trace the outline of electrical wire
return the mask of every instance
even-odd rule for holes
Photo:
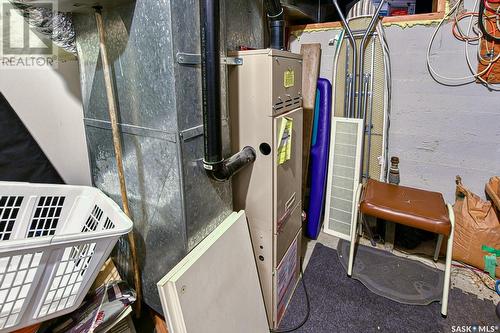
[[[384,94],[385,115],[383,127],[383,146],[384,148],[382,152],[384,160],[383,169],[381,176],[381,181],[387,181],[389,170],[389,144],[388,146],[389,138],[390,121],[391,107],[391,92],[392,80],[390,51],[385,36],[385,31],[383,28],[381,21],[379,21],[377,25],[376,30],[383,48],[385,73]]]
[[[270,329],[270,333],[286,333],[295,331],[302,327],[309,319],[310,315],[310,301],[306,286],[304,279],[303,261],[303,257],[301,260],[300,269],[301,282],[304,290],[305,297],[307,310],[306,309],[306,314],[304,318],[299,324],[294,327],[290,328],[277,329],[275,330]]]
[[[483,79],[482,75],[488,72],[492,66],[493,63],[497,61],[500,56],[498,57],[493,61],[486,66],[481,72],[477,73],[473,67],[470,60],[469,56],[468,47],[470,43],[466,40],[464,49],[465,51],[465,56],[467,64],[469,68],[475,79],[475,80],[479,80],[488,86],[489,86],[488,82]],[[467,31],[467,36],[471,33],[473,21],[471,17]],[[474,10],[477,6],[478,4],[483,3],[483,0],[476,0],[474,4]],[[478,43],[477,49],[477,53],[480,53],[480,46]],[[480,17],[479,15],[478,21],[480,21]]]
[[[476,80],[478,80],[490,90],[497,90],[482,77],[484,74],[487,78],[493,68],[493,64],[497,62],[500,58],[500,54],[495,57],[488,60],[483,58],[481,54],[481,43],[482,39],[480,39],[477,45],[477,57],[479,62],[482,63],[485,67],[481,72],[477,73],[473,67],[470,60],[469,56],[468,47],[471,41],[467,40],[465,42],[465,55],[466,61],[470,71],[474,76]],[[467,32],[467,36],[471,33],[472,26],[473,21],[471,16]],[[494,42],[493,40],[491,52],[486,44],[487,54],[493,54],[494,48]],[[478,2],[483,5],[485,0],[475,0],[474,9],[478,6]],[[483,37],[483,33],[479,27],[480,34],[476,32],[478,36]],[[480,20],[480,13],[478,13],[478,19],[476,24],[479,25]]]
[[[500,91],[492,87],[487,81],[481,76],[486,75],[487,78],[493,68],[493,64],[497,62],[500,58],[500,53],[494,58],[489,60],[484,64],[484,58],[482,58],[480,48],[480,44],[479,42],[477,49],[478,58],[480,62],[483,61],[483,65],[487,66],[479,73],[477,73],[476,78],[484,84],[488,89],[493,90]],[[483,32],[482,26],[484,29],[482,17],[484,14],[484,6],[482,9],[481,4],[485,5],[484,4],[486,0],[477,0],[475,2],[474,8],[476,8],[479,1],[479,11],[478,24],[481,31]],[[467,52],[466,54],[467,65],[472,72],[474,72]],[[487,52],[488,53],[493,54],[494,48],[494,39],[492,45],[492,50]],[[472,19],[469,25],[468,33],[469,35],[472,23]],[[469,42],[466,42],[466,49]]]
[[[473,12],[467,12],[462,14],[454,16],[454,21],[452,27],[452,32],[455,37],[456,38],[461,41],[477,41],[481,39],[481,36],[476,32],[476,36],[467,36],[462,32],[459,24],[462,19],[468,17],[477,17],[479,13]]]
[[[473,268],[461,261],[455,261],[461,264],[461,266],[454,264],[455,267],[465,268],[469,270],[475,274],[480,280],[485,287],[490,290],[496,293],[496,290],[487,284],[485,280],[483,278],[476,270],[481,271],[479,272],[485,273],[484,271],[477,269]],[[490,280],[494,281],[493,279]],[[490,276],[488,275],[487,275],[488,277]]]
[[[485,6],[486,0],[479,0],[479,15],[478,24],[481,31],[484,37],[485,38],[490,40],[499,41],[500,41],[500,37],[495,36],[490,34],[487,30],[484,24],[484,16]],[[491,10],[493,9],[490,6]]]
[[[462,77],[448,77],[440,74],[432,67],[430,59],[430,55],[433,43],[439,31],[443,24],[458,8],[463,1],[464,0],[459,0],[450,10],[441,20],[433,33],[428,45],[426,57],[427,62],[427,66],[432,75],[441,79],[448,81],[460,81],[454,84],[446,83],[448,85],[462,85],[470,83],[476,81],[476,76],[474,75]],[[466,34],[469,35],[470,31]],[[468,81],[470,82],[463,82]]]
[[[500,0],[475,0],[474,9],[479,5],[484,8],[485,6],[495,15],[485,15],[484,11],[474,12],[475,11],[458,14],[457,10],[464,0],[459,0],[440,21],[433,34],[429,42],[426,56],[427,66],[431,74],[436,81],[442,84],[450,86],[458,86],[480,81],[479,82],[486,86],[489,90],[500,91],[482,77],[484,76],[488,77],[493,69],[493,65],[500,59],[500,54],[494,57],[495,40],[490,41],[492,45],[484,44],[482,38],[484,34],[481,28],[481,18],[486,18],[488,23],[493,27],[493,34],[495,34],[495,26],[492,21],[493,18],[500,29],[500,21],[499,17],[500,11]],[[454,21],[452,25],[452,33],[456,38],[464,43],[464,52],[467,65],[472,75],[460,77],[449,77],[438,73],[431,63],[430,59],[430,55],[434,41],[444,22],[452,16],[455,12]],[[485,67],[479,72],[474,69],[470,59],[469,48],[475,41],[477,49],[476,51],[478,60]],[[469,18],[468,31],[464,34],[460,27],[460,23],[464,18]],[[489,59],[484,58],[481,52],[481,47],[485,45],[486,55],[491,55]],[[489,3],[498,3],[497,8],[493,8]],[[494,36],[500,39],[500,36]],[[477,16],[477,20],[473,19]]]
[[[500,29],[500,22],[499,18],[500,12],[500,5],[498,5],[495,13],[496,15],[496,26],[499,31]]]
[[[478,58],[483,65],[491,64],[495,62],[496,60],[490,56],[490,59],[487,59],[483,58],[482,53],[481,55],[480,49],[484,41],[486,51],[485,55],[489,55],[487,54],[493,55],[494,51],[495,42],[493,40],[491,43],[491,50],[488,46],[488,41],[485,39],[481,39],[479,43],[478,52]],[[490,22],[489,22],[492,26],[494,24]],[[499,56],[495,57],[498,58],[498,57]]]

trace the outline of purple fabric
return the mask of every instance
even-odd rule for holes
[[[307,214],[307,219],[306,236],[312,239],[317,239],[320,230],[323,212],[325,198],[329,145],[330,138],[331,118],[332,88],[330,83],[327,79],[319,78],[317,85],[320,94],[319,109],[314,112],[319,112],[317,136],[316,142],[311,148],[310,167],[311,183],[309,203]]]

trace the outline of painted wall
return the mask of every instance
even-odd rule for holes
[[[418,26],[403,28],[396,26],[386,27],[386,37],[389,45],[392,64],[392,107],[389,150],[391,155],[399,155],[402,184],[442,192],[447,201],[454,202],[455,176],[461,175],[465,185],[478,194],[484,197],[484,185],[491,175],[500,175],[500,92],[489,91],[484,87],[475,83],[459,87],[450,87],[435,82],[428,72],[425,57],[428,43],[435,26]],[[430,60],[442,74],[457,77],[470,75],[465,62],[463,43],[456,40],[451,34],[449,25],[445,25],[436,39]],[[320,76],[332,79],[334,47],[328,43],[338,35],[338,30],[321,31],[304,33],[298,38],[292,38],[291,45],[292,51],[299,52],[301,43],[321,42],[322,46],[322,58]],[[475,50],[470,49],[473,60]]]
[[[77,185],[87,185],[91,184],[86,142],[83,124],[83,112],[80,88],[78,62],[75,60],[59,63],[56,69],[42,67],[38,68],[19,67],[15,68],[0,68],[0,90],[15,110],[21,119],[66,183]]]

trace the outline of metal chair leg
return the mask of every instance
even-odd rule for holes
[[[453,207],[449,204],[447,204],[450,222],[451,222],[451,231],[447,243],[446,259],[445,268],[445,272],[443,290],[443,294],[441,308],[441,312],[442,316],[447,317],[448,300],[450,285],[451,266],[452,258],[453,240],[455,223],[455,219],[453,211]]]
[[[348,276],[351,277],[352,275],[353,263],[354,257],[355,245],[357,237],[357,231],[356,233],[357,225],[357,218],[354,218],[354,220],[352,223],[351,239],[349,256],[348,267]]]
[[[442,243],[444,236],[440,234],[439,233],[436,246],[434,256],[434,261],[437,262],[439,258],[440,248],[441,250]]]
[[[364,215],[361,214],[361,222],[360,226],[364,226],[368,235],[370,242],[373,247],[376,247],[376,244],[373,233],[368,223],[368,222],[364,216]]]
[[[354,255],[355,245],[357,237],[358,216],[359,214],[359,202],[362,190],[362,184],[359,184],[356,192],[356,196],[354,202],[354,210],[351,222],[351,229],[350,231],[351,239],[349,256],[348,265],[348,276],[352,276],[352,274]]]

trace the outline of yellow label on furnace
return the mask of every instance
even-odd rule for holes
[[[289,69],[284,72],[284,87],[286,88],[293,87],[295,82],[294,70],[290,69]]]

